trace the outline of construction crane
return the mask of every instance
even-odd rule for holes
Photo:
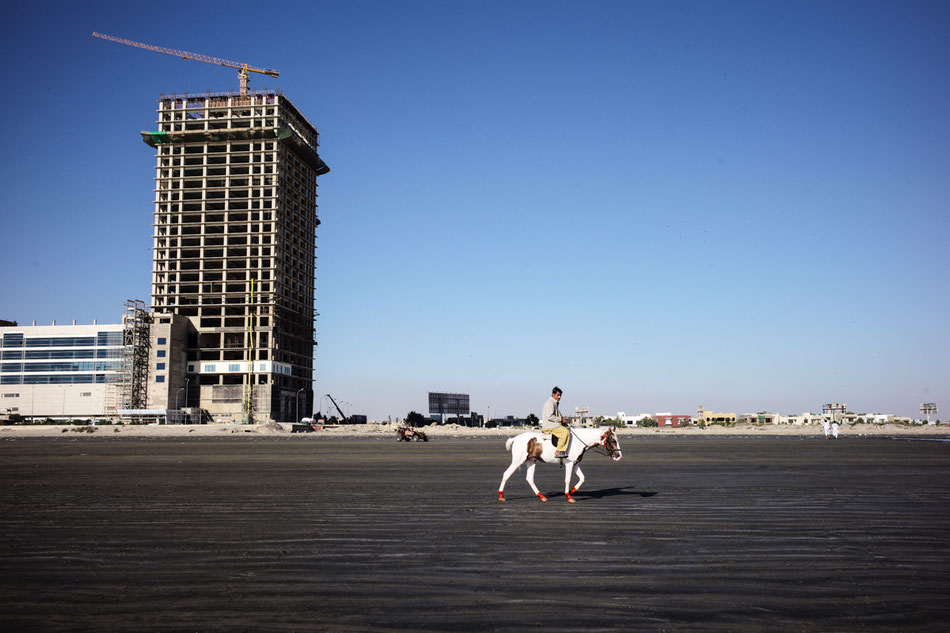
[[[196,53],[151,45],[96,32],[92,32],[92,36],[105,40],[167,54],[186,59],[191,59],[238,69],[240,85],[240,95],[247,96],[249,87],[249,72],[264,74],[275,78],[279,76],[279,70],[258,68],[243,63],[231,61]]]
[[[325,395],[330,399],[334,406],[340,414],[342,420],[345,424],[348,421],[346,416],[342,410],[329,393]]]

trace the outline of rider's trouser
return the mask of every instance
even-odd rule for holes
[[[569,442],[570,434],[570,430],[565,426],[561,426],[553,428],[542,429],[542,433],[555,435],[558,439],[556,450],[559,451],[566,451]]]

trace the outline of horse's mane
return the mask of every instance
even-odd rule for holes
[[[572,432],[582,441],[586,444],[599,444],[602,435],[606,429],[601,428],[571,428]]]

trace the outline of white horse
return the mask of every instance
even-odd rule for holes
[[[572,429],[567,457],[562,460],[566,462],[565,483],[565,494],[568,502],[574,503],[573,495],[586,479],[578,465],[586,451],[590,449],[603,449],[603,454],[615,461],[620,461],[622,457],[615,429]],[[503,493],[506,482],[519,466],[527,462],[526,480],[540,501],[547,501],[546,497],[539,491],[534,482],[534,473],[537,462],[556,463],[555,446],[551,441],[552,435],[531,431],[506,440],[506,449],[512,453],[512,463],[505,472],[498,491],[500,501],[505,501]],[[578,481],[574,488],[569,487],[573,472],[577,473]]]

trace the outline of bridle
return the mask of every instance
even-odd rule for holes
[[[612,430],[608,429],[603,435],[603,442],[602,446],[607,457],[613,458],[615,454],[620,453],[619,447],[616,438],[616,433]],[[612,439],[612,448],[608,447],[608,438]]]

